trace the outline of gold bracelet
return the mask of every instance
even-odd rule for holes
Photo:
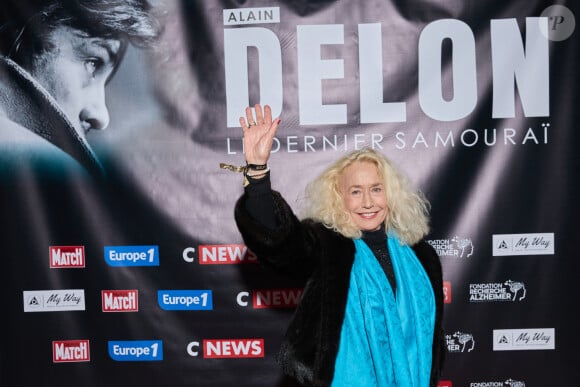
[[[269,169],[266,164],[262,165],[248,164],[244,166],[235,166],[230,164],[224,163],[220,163],[220,168],[223,169],[229,170],[233,172],[239,172],[243,173],[243,186],[245,187],[250,184],[248,178],[249,177],[253,178],[262,176],[269,172]],[[254,175],[248,174],[248,171],[251,169],[255,171],[259,171],[261,173]]]
[[[224,163],[220,163],[220,168],[223,169],[229,170],[233,172],[244,172],[246,168],[246,166],[236,166],[229,164]]]

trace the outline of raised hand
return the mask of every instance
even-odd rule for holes
[[[263,111],[259,103],[254,106],[256,116],[254,120],[251,107],[245,108],[246,117],[240,117],[239,121],[243,131],[243,142],[246,161],[249,164],[256,164],[258,165],[267,164],[271,151],[274,137],[281,121],[279,117],[272,121],[272,113],[269,105],[264,105]]]

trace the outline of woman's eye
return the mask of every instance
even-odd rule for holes
[[[378,193],[382,192],[382,188],[380,187],[374,187],[373,190],[373,192]]]

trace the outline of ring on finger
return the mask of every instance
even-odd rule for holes
[[[257,125],[256,124],[256,122],[252,121],[249,121],[248,124],[249,127]]]

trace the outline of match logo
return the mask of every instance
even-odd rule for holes
[[[56,363],[82,362],[86,362],[90,361],[90,355],[89,340],[61,340],[52,342],[53,358],[53,362]]]
[[[49,248],[50,268],[85,268],[85,253],[84,246],[50,246]]]
[[[102,312],[136,312],[139,310],[138,305],[138,290],[102,290]]]

